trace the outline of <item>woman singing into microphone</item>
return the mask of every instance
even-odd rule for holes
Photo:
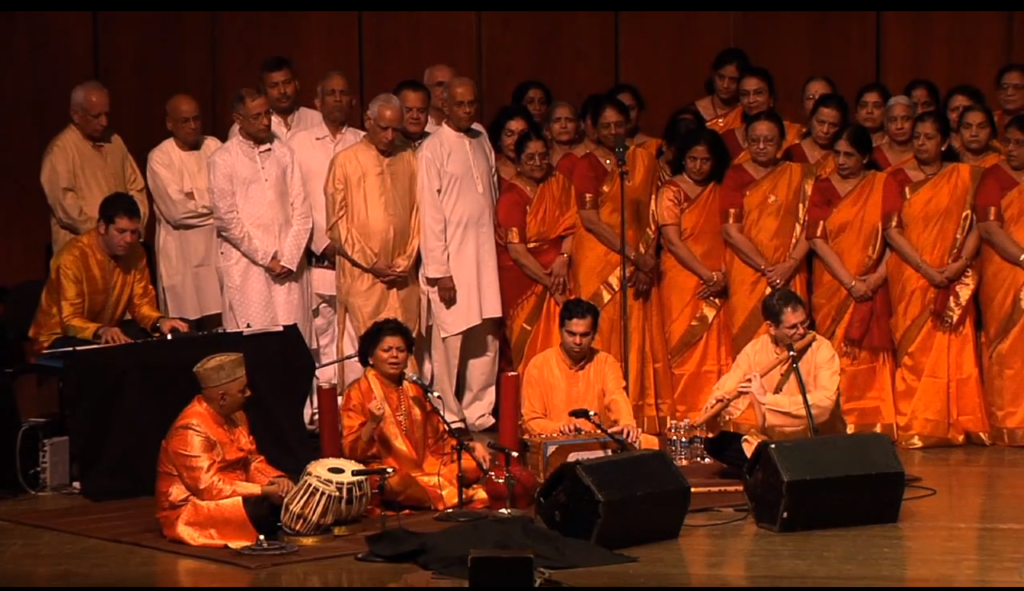
[[[440,510],[457,505],[459,468],[456,463],[455,442],[447,432],[440,416],[431,409],[431,404],[423,390],[406,378],[405,372],[414,348],[414,338],[410,329],[395,318],[375,321],[359,338],[358,355],[360,364],[366,368],[364,375],[346,389],[341,410],[342,448],[345,457],[372,467],[389,466],[397,471],[388,481],[384,499],[403,508],[428,508]],[[467,445],[471,455],[462,455],[463,485],[475,484],[482,476],[480,466],[486,471],[490,466],[490,454],[482,443],[472,442]],[[471,486],[463,493],[467,508],[485,508],[488,504],[487,494],[481,486]]]

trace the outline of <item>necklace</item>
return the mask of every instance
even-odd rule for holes
[[[917,166],[921,172],[925,175],[925,178],[931,178],[937,175],[941,171],[943,166],[940,162],[939,167],[935,172],[929,173],[922,167],[920,163],[917,163]]]
[[[399,387],[397,392],[399,409],[396,415],[396,419],[403,433],[408,435],[409,431],[408,424],[408,411],[407,400],[404,385]]]

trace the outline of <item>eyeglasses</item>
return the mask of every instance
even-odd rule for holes
[[[246,116],[246,117],[250,122],[257,123],[261,122],[265,119],[271,119],[273,114],[273,110],[268,110],[266,111]]]
[[[529,164],[537,164],[548,163],[550,160],[550,155],[545,152],[541,153],[530,153],[523,155],[522,159],[524,163]]]

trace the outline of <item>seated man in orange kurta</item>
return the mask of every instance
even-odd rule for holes
[[[729,372],[720,379],[714,388],[704,410],[708,412],[719,403],[732,401],[721,414],[722,419],[734,419],[752,403],[758,426],[745,434],[724,430],[706,441],[706,450],[711,457],[732,468],[742,468],[759,442],[766,440],[799,439],[810,435],[809,424],[797,377],[792,370],[789,348],[807,337],[809,321],[806,305],[800,296],[787,288],[779,288],[767,296],[761,303],[761,314],[767,324],[768,332],[755,338],[739,352]],[[835,434],[844,432],[845,427],[838,403],[840,375],[840,360],[828,339],[816,336],[808,347],[796,351],[797,364],[806,387],[807,398],[818,434]]]
[[[610,433],[620,435],[630,443],[641,448],[658,449],[656,437],[642,434],[637,427],[630,402],[625,389],[625,379],[619,362],[611,355],[593,348],[593,342],[597,334],[600,312],[596,306],[587,300],[576,298],[568,300],[562,305],[559,316],[561,344],[541,352],[530,361],[524,372],[521,403],[522,414],[521,419],[525,434],[531,436],[568,434],[598,430],[585,420],[571,418],[568,413],[574,409],[585,409],[596,412]]]
[[[224,353],[205,358],[193,369],[203,390],[179,416],[170,429],[161,447],[158,463],[156,490],[157,514],[163,533],[168,539],[195,546],[239,548],[252,544],[262,535],[269,537],[276,534],[283,500],[296,486],[282,472],[272,467],[258,451],[248,428],[248,421],[241,408],[249,394],[243,356],[238,353]]]

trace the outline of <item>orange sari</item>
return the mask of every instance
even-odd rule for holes
[[[745,140],[741,140],[740,135],[740,130],[743,126],[739,126],[721,134],[724,140],[732,158],[732,164],[738,164],[750,160],[750,154],[746,147]],[[785,133],[785,139],[781,147],[778,152],[780,159],[787,148],[801,141],[804,126],[786,121],[784,121]]]
[[[661,293],[672,295],[661,299],[673,391],[672,419],[679,420],[699,417],[708,394],[723,375],[727,374],[732,362],[730,340],[721,311],[724,301],[717,298],[703,300],[696,297],[703,285],[701,279],[685,268],[666,248],[661,255]],[[659,226],[674,226],[680,228],[680,237],[702,263],[710,269],[722,269],[725,247],[721,232],[719,208],[719,188],[712,184],[695,197],[689,197],[675,181],[669,180],[658,192],[657,209]]]
[[[878,166],[881,171],[885,172],[902,166],[914,160],[914,156],[912,155],[901,161],[894,163],[890,161],[888,156],[882,147],[883,144],[877,144],[872,151],[872,158]]]
[[[988,426],[984,411],[974,330],[975,312],[973,297],[978,274],[971,268],[953,286],[940,290],[934,289],[910,264],[895,255],[888,262],[888,278],[893,304],[892,331],[896,344],[894,397],[897,425],[897,443],[903,447],[916,448],[963,444],[970,437],[985,442]],[[965,164],[951,164],[931,179],[913,182],[902,167],[888,173],[883,190],[883,223],[886,228],[903,228],[903,234],[925,262],[941,269],[960,256],[972,223],[972,209],[976,183],[981,171]]]
[[[828,338],[840,357],[841,371],[840,382],[841,410],[848,432],[880,432],[895,438],[895,409],[893,399],[893,342],[890,329],[891,303],[887,286],[883,285],[870,302],[855,302],[846,289],[828,270],[819,258],[815,258],[811,275],[811,310],[816,321],[818,334]],[[842,197],[829,177],[820,179],[813,186],[808,211],[807,240],[824,239],[855,277],[875,272],[883,258],[885,247],[881,218],[881,198],[885,174],[872,172]]]
[[[340,413],[341,419],[343,456],[370,467],[390,466],[397,470],[387,482],[385,498],[403,507],[442,510],[456,505],[458,496],[457,481],[458,467],[455,461],[453,441],[447,433],[439,416],[427,407],[431,403],[419,387],[406,381],[399,388],[368,367],[361,377],[346,388]],[[381,401],[384,408],[384,417],[370,442],[363,441],[361,433],[369,418],[369,404],[375,400]],[[481,486],[474,486],[465,490],[464,499],[472,508],[488,507],[487,494]],[[462,462],[464,477],[470,482],[482,476],[474,460],[463,453]]]
[[[787,148],[784,152],[782,158],[787,161],[799,164],[812,164],[815,169],[816,178],[825,178],[836,171],[836,164],[834,154],[831,150],[827,152],[815,162],[811,162],[802,144],[798,142]]]
[[[738,106],[733,108],[723,113],[719,113],[714,107],[713,98],[709,96],[696,101],[693,105],[701,114],[705,121],[705,126],[721,134],[734,128],[742,126],[743,109]]]
[[[1024,380],[1024,362],[1021,353],[1024,347],[1024,270],[1019,265],[1006,261],[988,244],[983,243],[979,259],[981,280],[978,293],[983,324],[985,373],[984,390],[993,443],[1018,446],[1024,445],[1024,393],[1019,389]],[[1024,187],[999,164],[987,168],[978,184],[975,212],[978,222],[999,221],[1006,232],[1019,244],[1024,244]]]
[[[558,315],[560,308],[546,288],[529,277],[514,261],[505,248],[505,244],[522,244],[544,269],[550,269],[559,257],[563,240],[576,231],[577,215],[572,185],[569,179],[555,172],[534,191],[515,177],[508,182],[496,205],[498,248],[498,269],[506,332],[511,349],[513,366],[521,373],[529,361],[537,353],[560,343]]]
[[[649,151],[631,147],[627,153],[626,212],[621,210],[620,177],[614,159],[607,159],[604,164],[593,151],[583,156],[575,167],[573,183],[579,210],[597,210],[600,220],[618,233],[622,216],[626,215],[627,243],[639,252],[647,252],[656,247],[657,227],[653,203],[658,175],[658,163]],[[660,306],[656,290],[646,299],[637,299],[632,293],[628,301],[628,328],[629,394],[638,426],[647,433],[657,433],[669,413],[667,394],[671,388],[664,348]],[[623,348],[621,302],[623,281],[620,275],[620,254],[605,247],[591,232],[581,230],[574,236],[571,275],[574,285],[578,287],[580,296],[594,303],[602,312],[595,346],[621,360]]]

